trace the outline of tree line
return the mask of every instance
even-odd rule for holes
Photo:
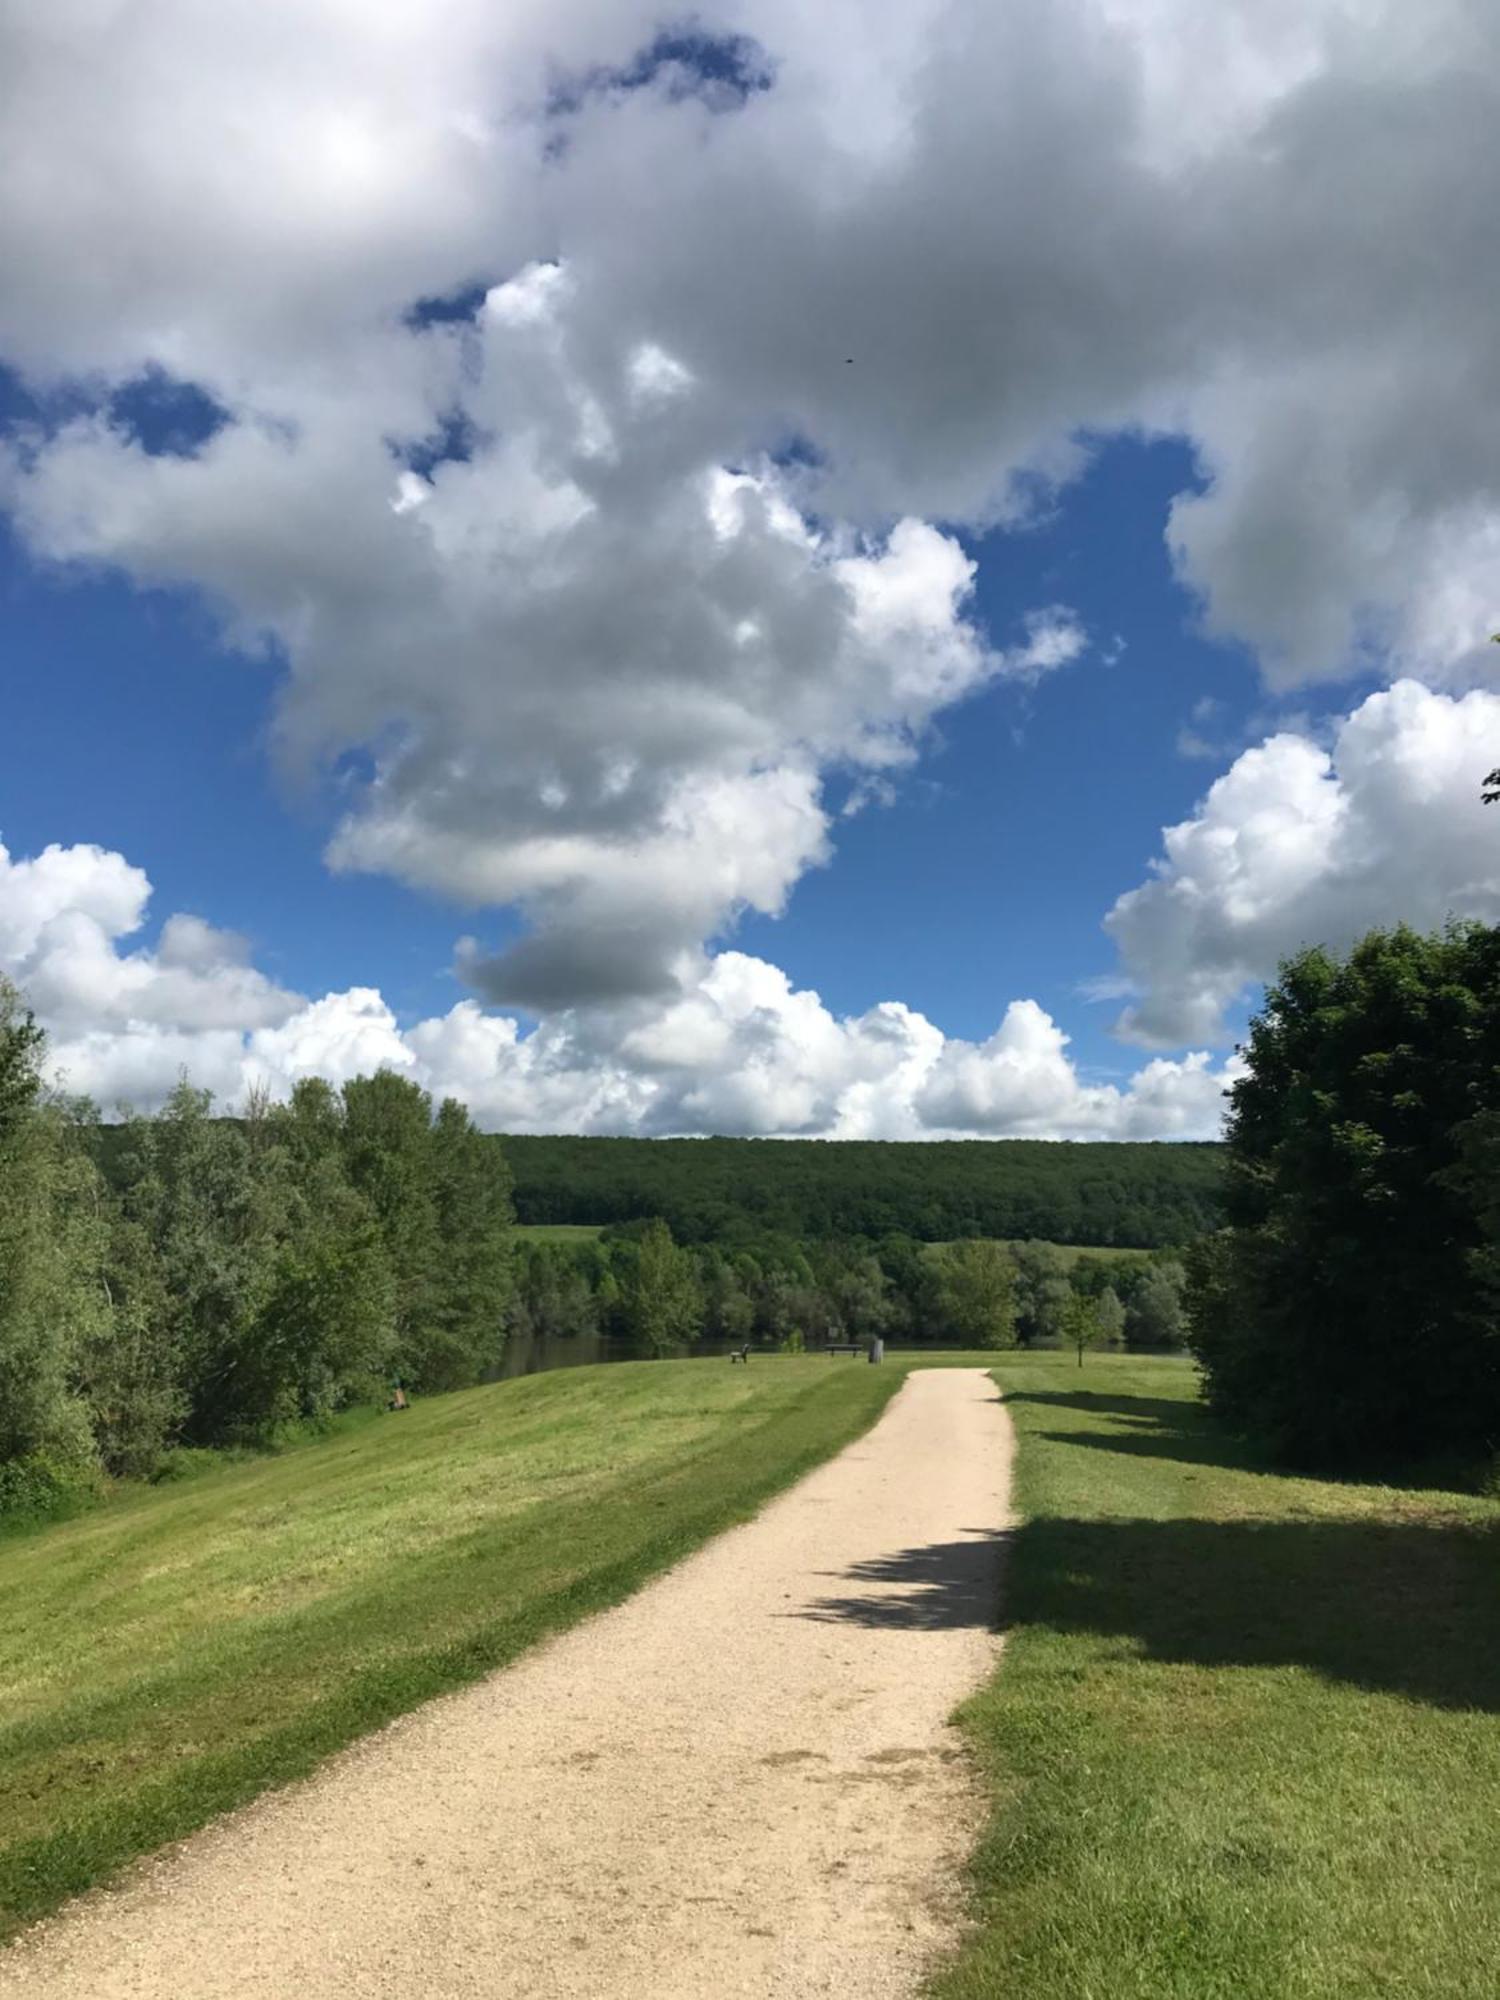
[[[771,1234],[733,1244],[679,1245],[664,1219],[610,1226],[596,1241],[521,1240],[509,1324],[517,1334],[552,1339],[608,1334],[644,1353],[679,1351],[702,1339],[733,1346],[748,1342],[793,1351],[879,1337],[904,1344],[987,1348],[1067,1346],[1085,1324],[1090,1345],[1180,1349],[1186,1336],[1183,1264],[1171,1255],[1073,1258],[1050,1241],[1007,1244],[976,1238],[930,1246],[896,1233],[881,1239],[809,1239]]]
[[[171,1446],[261,1442],[282,1426],[386,1395],[394,1382],[438,1390],[474,1382],[499,1359],[511,1293],[511,1191],[503,1154],[480,1135],[464,1109],[386,1071],[333,1089],[319,1079],[300,1082],[286,1105],[253,1098],[238,1119],[214,1118],[209,1094],[182,1082],[159,1114],[109,1128],[109,1176],[101,1170],[101,1129],[93,1106],[53,1095],[43,1086],[43,1037],[13,989],[0,983],[0,1512],[39,1503],[91,1472],[150,1474]]]
[[[1038,1141],[874,1142],[711,1138],[685,1140],[507,1135],[502,1142],[514,1179],[517,1216],[522,1223],[609,1223],[660,1215],[681,1243],[735,1242],[779,1233],[804,1239],[879,1239],[897,1231],[926,1242],[978,1237],[1143,1248],[1182,1246],[1221,1223],[1222,1149],[1215,1145],[1176,1143],[1082,1143]]]

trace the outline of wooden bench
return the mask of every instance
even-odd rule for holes
[[[821,1351],[830,1355],[841,1353],[846,1353],[852,1356],[856,1356],[866,1351],[867,1343],[860,1341],[851,1341],[847,1342],[828,1342]]]
[[[732,1364],[737,1362],[747,1365],[750,1351],[750,1343],[746,1342],[742,1347],[729,1349],[729,1358]]]

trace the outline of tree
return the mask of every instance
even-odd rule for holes
[[[832,1246],[814,1268],[814,1282],[830,1309],[828,1331],[855,1342],[882,1334],[892,1318],[888,1283],[878,1258],[852,1246],[843,1244]]]
[[[108,1233],[103,1283],[108,1312],[93,1320],[74,1359],[74,1380],[86,1405],[96,1451],[106,1471],[117,1476],[146,1476],[156,1467],[163,1449],[175,1441],[187,1408],[176,1328],[160,1260],[148,1232],[106,1195],[103,1204]]]
[[[431,1287],[430,1331],[420,1371],[428,1387],[455,1387],[471,1383],[500,1358],[513,1279],[511,1233],[512,1216],[510,1176],[501,1149],[479,1133],[466,1109],[451,1097],[441,1104],[430,1136],[438,1260]]]
[[[668,1224],[656,1219],[640,1236],[628,1299],[628,1317],[632,1335],[646,1354],[659,1355],[694,1340],[701,1329],[702,1299],[688,1255],[674,1244]]]
[[[124,1175],[124,1211],[147,1240],[158,1269],[166,1319],[158,1338],[176,1357],[185,1409],[184,1433],[198,1444],[262,1435],[284,1412],[256,1337],[257,1318],[275,1283],[278,1248],[285,1235],[290,1191],[276,1150],[253,1141],[238,1125],[211,1117],[212,1095],[181,1080],[156,1118],[135,1123]]]
[[[279,1235],[275,1279],[262,1313],[259,1341],[278,1361],[281,1400],[300,1416],[318,1416],[349,1403],[380,1397],[391,1372],[396,1350],[395,1279],[379,1219],[370,1200],[350,1183],[346,1166],[344,1102],[323,1079],[306,1079],[295,1086],[288,1104],[265,1117],[265,1140],[276,1152],[264,1163],[284,1176],[287,1186],[285,1218]]]
[[[1179,1349],[1186,1343],[1187,1323],[1183,1303],[1186,1270],[1180,1262],[1172,1260],[1150,1265],[1138,1283],[1125,1314],[1125,1337],[1130,1347],[1144,1349]]]
[[[1072,1292],[1062,1313],[1062,1338],[1065,1344],[1076,1350],[1078,1366],[1082,1367],[1085,1352],[1102,1344],[1102,1331],[1097,1302],[1077,1292]]]
[[[394,1289],[395,1350],[392,1364],[406,1382],[419,1388],[450,1386],[451,1347],[438,1322],[441,1233],[436,1196],[430,1096],[409,1080],[385,1070],[347,1082],[343,1088],[342,1148],[347,1179],[373,1211],[382,1239]]]
[[[1107,1287],[1097,1295],[1094,1302],[1099,1334],[1099,1346],[1106,1348],[1118,1348],[1124,1344],[1126,1320],[1126,1310],[1117,1292],[1111,1287]]]
[[[1021,1341],[1027,1346],[1057,1346],[1065,1336],[1065,1316],[1073,1294],[1067,1257],[1054,1243],[1031,1240],[1015,1246],[1013,1254],[1016,1271],[1016,1298],[1018,1327]]]
[[[1405,929],[1371,934],[1344,957],[1308,950],[1285,964],[1250,1032],[1245,1075],[1232,1092],[1227,1236],[1195,1256],[1190,1308],[1192,1339],[1213,1409],[1297,1461],[1389,1463],[1439,1451],[1491,1452],[1500,1436],[1500,1336],[1493,1136],[1500,1124],[1500,930],[1463,924],[1426,938]]]
[[[943,1246],[932,1258],[934,1308],[942,1336],[960,1346],[998,1349],[1014,1345],[1016,1329],[1014,1267],[1003,1245],[988,1239],[972,1239]]]
[[[718,1251],[712,1251],[703,1259],[700,1269],[700,1281],[704,1302],[704,1331],[713,1337],[737,1346],[749,1340],[754,1326],[754,1304],[735,1266]]]
[[[617,1287],[609,1268],[602,1269],[595,1288],[591,1288],[586,1271],[575,1254],[567,1246],[540,1242],[529,1245],[518,1263],[510,1321],[515,1330],[540,1338],[571,1338],[597,1332],[602,1318],[613,1308]]]
[[[81,1146],[64,1106],[45,1097],[42,1076],[45,1042],[14,988],[0,979],[0,1462],[40,1457],[63,1466],[85,1466],[94,1456],[88,1408],[77,1387],[78,1358],[108,1327],[108,1303],[103,1280],[108,1241],[97,1172]]]

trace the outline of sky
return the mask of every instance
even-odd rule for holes
[[[1484,0],[1225,0],[916,0],[901,9],[735,0],[680,13],[628,0],[307,0],[292,16],[243,0],[57,0],[0,19],[0,506],[0,965],[46,1025],[55,1076],[104,1105],[156,1106],[184,1072],[222,1101],[390,1065],[499,1130],[886,1137],[1212,1138],[1263,986],[1290,952],[1398,921],[1500,920],[1500,813],[1478,799],[1500,738],[1500,344],[1495,340],[1500,18]]]

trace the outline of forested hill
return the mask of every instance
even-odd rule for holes
[[[502,1142],[512,1172],[518,1221],[604,1223],[663,1216],[680,1241],[699,1242],[778,1230],[800,1237],[908,1235],[929,1242],[976,1235],[1149,1248],[1184,1243],[1218,1225],[1222,1148],[1213,1144],[978,1141],[919,1143],[744,1139],[644,1140],[634,1138],[506,1136]]]

